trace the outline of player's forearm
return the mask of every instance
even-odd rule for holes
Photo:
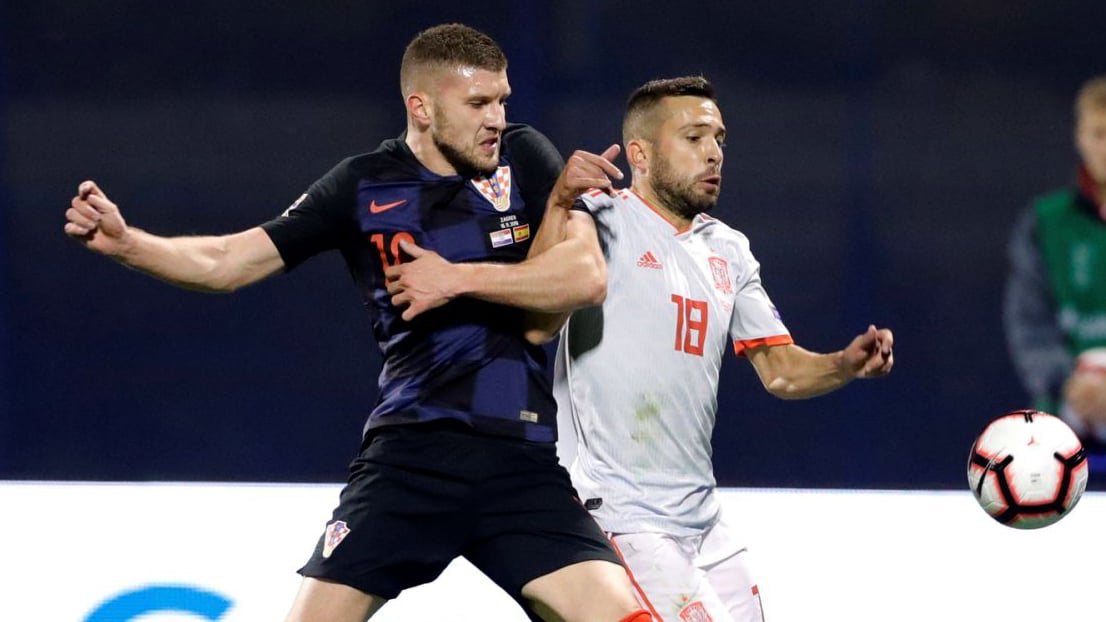
[[[775,396],[784,399],[805,399],[829,393],[846,385],[856,377],[854,372],[845,365],[842,352],[823,354],[809,352],[792,345],[794,350],[784,363],[773,366],[771,373],[764,381],[766,389]]]
[[[537,234],[530,247],[527,257],[532,259],[549,250],[566,239],[568,230],[569,209],[556,205],[551,201],[547,208]],[[542,345],[554,339],[569,316],[569,312],[551,313],[529,312],[527,316],[524,335],[527,341],[535,345]]]
[[[553,246],[547,251],[518,264],[494,264],[490,263],[458,264],[458,294],[547,314],[561,314],[583,307],[602,303],[606,295],[606,265],[601,255],[590,251],[581,241],[569,239]]]
[[[124,265],[179,287],[207,292],[230,292],[268,276],[280,268],[279,262],[265,261],[244,261],[231,255],[242,234],[226,236],[162,237],[131,227],[128,232],[129,239],[121,253],[113,258]]]

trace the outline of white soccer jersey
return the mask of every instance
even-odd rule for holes
[[[612,195],[590,192],[582,200],[595,220],[608,266],[608,294],[602,306],[575,311],[563,330],[557,353],[554,390],[558,401],[561,456],[581,497],[605,531],[616,533],[651,531],[688,536],[716,522],[721,507],[716,499],[710,441],[715,421],[719,372],[724,354],[731,346],[738,352],[751,345],[792,343],[789,333],[760,283],[759,266],[744,235],[708,215],[696,215],[688,229],[680,231],[633,191],[622,189]]]

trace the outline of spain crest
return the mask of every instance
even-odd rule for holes
[[[726,294],[733,294],[733,286],[728,269],[728,263],[720,257],[713,256],[708,259],[715,288]]]

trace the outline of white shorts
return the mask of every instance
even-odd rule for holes
[[[748,565],[749,552],[738,544],[725,524],[721,521],[700,535],[681,537],[658,533],[639,533],[611,534],[611,542],[627,566],[641,605],[651,612],[657,622],[763,622],[764,618],[759,592]]]

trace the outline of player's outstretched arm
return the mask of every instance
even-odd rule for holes
[[[94,182],[86,181],[81,183],[66,213],[65,233],[92,251],[108,256],[127,266],[181,287],[212,292],[228,292],[258,281],[283,269],[283,261],[268,235],[260,227],[225,236],[163,237],[148,233],[126,223],[117,205],[110,201]]]
[[[889,374],[893,366],[893,333],[888,329],[878,329],[871,324],[865,333],[858,335],[843,350],[825,354],[811,352],[793,344],[774,346],[760,346],[746,350],[746,355],[755,368],[765,388],[772,394],[784,399],[800,399],[812,397],[833,391],[858,378],[873,378]]]

